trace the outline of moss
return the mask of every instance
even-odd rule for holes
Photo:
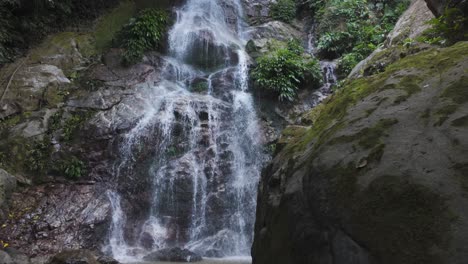
[[[435,113],[436,116],[438,116],[438,120],[434,124],[434,126],[441,126],[449,117],[452,114],[458,109],[458,106],[456,105],[450,104],[438,109]]]
[[[453,168],[454,169],[459,172],[458,177],[459,180],[461,184],[461,186],[466,193],[464,196],[468,196],[468,163],[458,163],[454,165]]]
[[[285,146],[284,150],[291,154],[297,151],[303,151],[314,142],[314,152],[316,152],[340,130],[350,124],[345,118],[349,109],[359,101],[373,93],[386,89],[399,89],[405,91],[408,97],[422,90],[420,84],[423,79],[445,72],[448,69],[455,66],[468,55],[468,42],[460,42],[448,48],[427,50],[413,55],[407,56],[388,66],[382,73],[371,76],[348,81],[344,82],[341,89],[337,91],[320,105],[304,116],[305,118],[312,121],[313,125],[299,140],[296,140]],[[418,75],[404,75],[412,71],[411,69],[417,69]],[[386,86],[391,79],[393,86]]]
[[[95,113],[91,111],[89,112],[84,112],[76,113],[70,116],[64,123],[62,127],[62,137],[64,141],[68,141],[72,140],[75,133],[75,132]]]
[[[19,136],[15,137],[10,137],[0,142],[0,153],[3,153],[2,164],[4,169],[12,173],[19,173],[24,172],[27,167],[28,154],[32,147],[28,144],[28,140]]]
[[[422,263],[433,264],[443,263],[442,259],[437,254],[435,248],[447,248],[453,216],[449,210],[445,199],[428,188],[397,176],[382,176],[375,180],[363,191],[359,195],[355,195],[352,217],[351,217],[353,233],[357,235],[358,240],[365,244],[372,254],[380,259],[379,263],[388,264],[418,264]]]
[[[457,127],[467,127],[468,125],[468,115],[466,115],[462,117],[454,120],[452,121],[451,125]]]
[[[40,62],[44,58],[58,54],[63,54],[67,55],[75,53],[75,49],[77,49],[83,57],[88,58],[92,56],[96,55],[97,52],[94,46],[94,40],[92,35],[88,33],[76,32],[62,32],[50,36],[44,40],[42,44],[38,47],[32,50],[29,55],[31,62]],[[72,68],[73,65],[67,66],[66,68]],[[69,69],[65,69],[66,71]]]
[[[195,84],[191,87],[193,89],[190,89],[194,92],[198,93],[202,93],[207,92],[209,88],[209,84],[206,82],[199,82]]]
[[[428,108],[419,116],[423,119],[427,119],[429,118],[431,113],[431,109],[429,108]]]
[[[357,133],[352,135],[346,135],[338,137],[332,139],[328,144],[332,145],[333,144],[348,143],[358,141],[358,145],[366,149],[370,149],[379,144],[381,137],[385,135],[385,131],[399,121],[395,119],[382,119],[373,127],[363,129]]]
[[[119,32],[126,23],[128,23],[129,19],[136,14],[136,7],[134,1],[123,1],[120,5],[104,16],[99,21],[94,34],[95,36],[95,43],[97,51],[102,51],[107,48],[109,48],[117,32]]]
[[[449,86],[442,92],[441,97],[443,98],[447,98],[451,99],[454,103],[461,104],[468,102],[468,76],[463,76],[461,79],[455,82]]]
[[[366,117],[368,117],[374,112],[376,112],[374,111],[378,108],[376,107],[374,108],[372,108],[365,111],[366,113]]]

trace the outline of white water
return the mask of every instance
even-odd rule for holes
[[[161,74],[163,80],[155,84],[141,84],[139,88],[144,101],[145,114],[132,130],[127,133],[120,147],[120,159],[116,169],[117,176],[132,180],[143,175],[151,178],[152,186],[151,208],[148,208],[148,217],[137,229],[136,239],[126,239],[125,227],[130,224],[122,203],[123,196],[114,190],[108,193],[113,212],[109,243],[104,250],[122,262],[137,261],[153,250],[176,246],[185,247],[204,256],[226,257],[231,256],[249,256],[253,236],[257,183],[264,158],[260,151],[259,132],[253,98],[248,92],[248,56],[244,49],[242,10],[240,0],[225,1],[217,0],[190,0],[177,11],[177,21],[170,31],[169,38],[170,47]],[[155,153],[149,160],[150,166],[142,172],[138,163],[140,150],[144,148],[151,148]],[[205,79],[208,87],[207,94],[191,93],[191,84],[197,79]],[[228,9],[236,14],[235,21],[226,15]],[[214,66],[211,60],[216,57],[221,59]],[[151,241],[150,248],[144,241]]]

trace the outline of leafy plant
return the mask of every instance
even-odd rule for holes
[[[300,86],[308,82],[312,85],[317,85],[321,83],[322,79],[321,71],[319,63],[316,59],[311,57],[307,58],[303,57],[304,51],[302,47],[298,45],[298,41],[290,41],[289,43],[281,45],[275,48],[269,53],[264,55],[257,59],[257,65],[253,71],[252,76],[256,84],[261,88],[272,92],[277,95],[280,101],[293,101]]]
[[[140,60],[145,52],[160,47],[164,35],[166,34],[169,18],[168,14],[164,11],[153,9],[145,9],[135,18],[131,19],[130,23],[125,26],[120,33],[121,46],[125,49],[123,56],[123,60],[125,64],[132,64]]]
[[[71,156],[70,158],[61,162],[60,167],[62,173],[68,178],[74,180],[76,180],[82,177],[86,172],[86,168],[84,162],[74,156]]]
[[[432,27],[425,31],[421,40],[428,43],[432,44],[445,45],[450,45],[455,43],[458,41],[468,40],[468,18],[464,15],[462,10],[455,8],[447,8],[444,12],[444,14],[437,18],[432,19],[428,22]]]
[[[33,146],[30,146],[27,152],[27,161],[26,165],[31,172],[36,172],[40,174],[44,174],[49,166],[51,149],[50,140],[47,136],[43,140],[35,142]]]
[[[271,6],[271,14],[274,19],[289,23],[290,22],[295,18],[296,12],[296,5],[294,1],[292,0],[279,0]]]

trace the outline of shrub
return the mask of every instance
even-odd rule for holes
[[[287,44],[279,45],[271,51],[257,59],[257,67],[252,71],[252,76],[259,88],[265,89],[270,91],[277,95],[280,101],[293,101],[295,98],[300,85],[306,84],[308,80],[311,85],[319,85],[322,80],[321,70],[318,61],[314,58],[303,58],[303,49],[298,43],[298,41],[291,41]]]
[[[296,12],[296,5],[294,1],[292,0],[278,0],[278,2],[272,5],[271,8],[271,14],[274,19],[289,23],[290,22],[295,18]]]
[[[444,12],[444,14],[437,18],[435,18],[429,21],[431,28],[425,31],[421,40],[422,40],[431,44],[446,45],[450,45],[455,43],[458,41],[468,40],[468,18],[464,15],[462,10],[455,8],[447,8]]]
[[[74,180],[76,180],[82,177],[86,172],[86,170],[84,162],[72,155],[69,159],[61,161],[60,164],[60,171],[68,178]]]
[[[123,57],[124,64],[132,64],[140,60],[145,52],[160,47],[164,35],[166,35],[169,18],[168,14],[164,11],[153,9],[145,9],[138,16],[130,21],[122,30],[119,35],[121,45],[125,50]]]

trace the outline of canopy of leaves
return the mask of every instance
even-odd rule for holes
[[[257,59],[257,65],[253,71],[252,76],[257,86],[272,93],[279,98],[280,101],[293,101],[296,97],[298,89],[305,84],[317,87],[322,83],[322,76],[321,69],[317,59],[310,57],[305,57],[303,48],[298,41],[293,40],[286,44],[281,43],[274,48],[269,53],[262,56]]]

